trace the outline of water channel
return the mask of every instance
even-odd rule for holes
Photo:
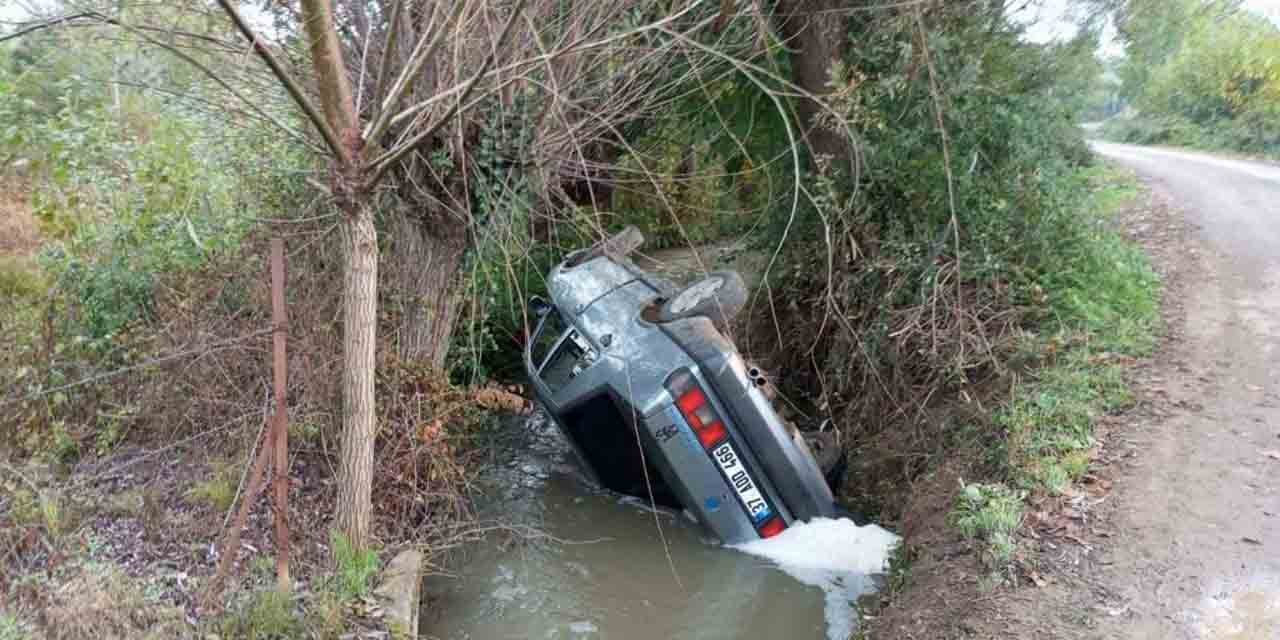
[[[785,566],[738,549],[722,546],[685,515],[664,509],[653,510],[642,501],[595,489],[584,479],[555,428],[536,420],[515,428],[525,430],[508,460],[482,480],[487,499],[482,507],[485,516],[540,532],[532,536],[492,535],[462,554],[450,575],[427,578],[420,624],[422,637],[455,640],[544,639],[731,639],[845,640],[853,630],[853,600],[875,588],[877,579],[867,573],[880,567],[894,536],[876,527],[858,527],[847,520],[795,527],[752,552],[783,559]]]

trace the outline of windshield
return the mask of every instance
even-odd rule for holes
[[[535,336],[531,351],[532,362],[536,370],[540,370],[551,350],[559,339],[564,333],[567,325],[558,311],[552,308],[543,319]]]

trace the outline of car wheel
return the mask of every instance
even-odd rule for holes
[[[725,328],[746,303],[747,295],[745,283],[739,274],[729,271],[711,273],[706,277],[686,287],[670,299],[663,303],[658,315],[659,321],[666,322],[697,316],[708,317],[718,328]]]
[[[846,461],[843,450],[839,445],[833,432],[828,431],[824,432],[803,432],[805,440],[828,484],[834,486],[838,484],[844,470]]]

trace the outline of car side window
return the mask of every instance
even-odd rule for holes
[[[564,333],[567,326],[559,312],[553,308],[547,314],[542,322],[541,331],[537,333],[531,352],[532,359],[535,369],[541,369],[552,348]]]

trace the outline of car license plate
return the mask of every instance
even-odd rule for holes
[[[742,464],[738,455],[731,443],[725,442],[714,449],[711,454],[726,478],[734,489],[740,501],[754,522],[759,523],[772,516],[772,512],[766,500],[753,479]]]

